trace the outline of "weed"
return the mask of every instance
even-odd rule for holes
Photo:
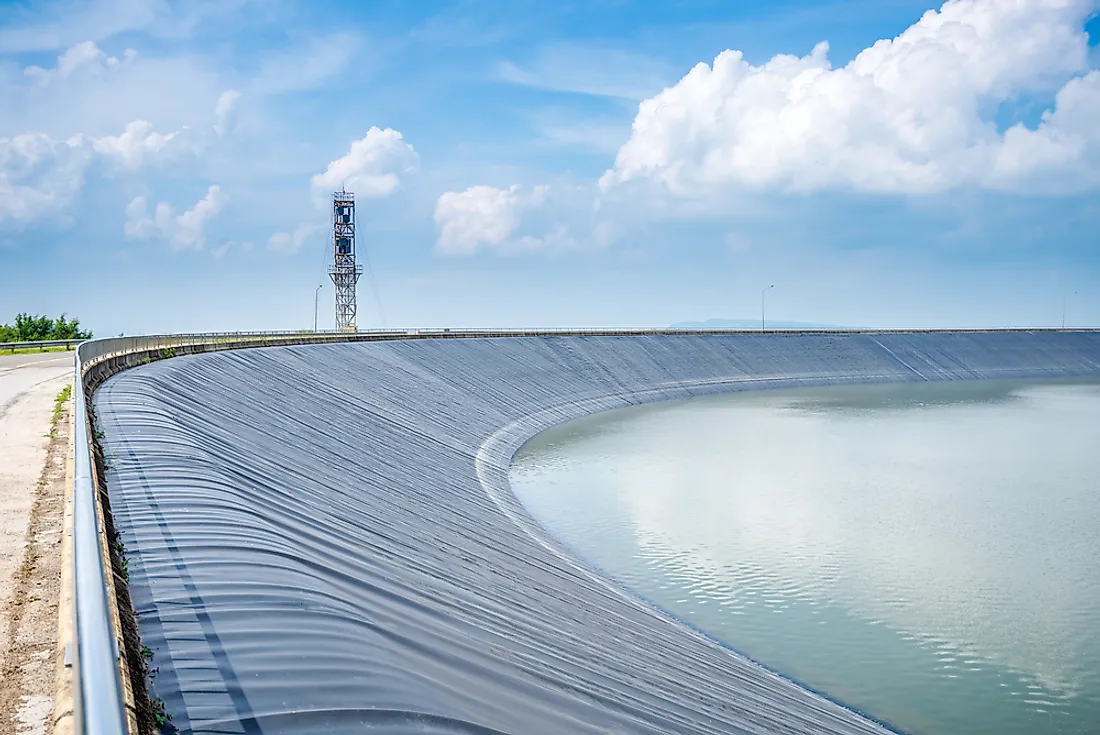
[[[51,427],[47,437],[51,439],[55,438],[58,424],[65,405],[71,396],[72,386],[70,383],[62,389],[55,399],[51,422]]]
[[[167,712],[163,700],[158,697],[149,700],[153,710],[154,719],[158,727],[161,728],[168,726],[172,719],[171,714]],[[171,729],[176,730],[173,726]]]
[[[11,605],[17,607],[37,601],[41,598],[33,594],[24,596],[20,594],[11,599]]]
[[[72,390],[72,384],[68,384],[63,388],[55,399],[53,414],[53,419],[55,422],[59,419],[65,403],[68,401],[71,396]]]

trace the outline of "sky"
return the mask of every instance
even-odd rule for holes
[[[757,319],[765,287],[768,318],[861,327],[1002,327],[1100,324],[1100,0],[870,0],[490,1],[37,0],[0,3],[0,323],[20,312],[73,315],[98,335],[308,328],[332,326],[330,197],[341,186],[356,194],[359,261],[368,266],[358,290],[360,327],[658,326],[717,318]]]

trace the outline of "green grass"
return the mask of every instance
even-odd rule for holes
[[[7,349],[0,350],[0,354],[9,355],[37,354],[47,352],[65,352],[72,351],[74,348],[64,347],[33,347],[31,348]]]
[[[71,397],[72,388],[72,384],[67,384],[59,393],[56,397],[52,414],[50,431],[48,437],[52,439],[56,436],[57,425],[60,419],[65,405]]]

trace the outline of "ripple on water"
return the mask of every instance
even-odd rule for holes
[[[915,733],[1089,734],[1100,720],[1100,634],[1100,512],[1094,479],[1100,472],[1100,384],[1074,385],[1007,384],[968,386],[881,386],[694,399],[674,406],[629,409],[559,427],[533,440],[515,457],[513,488],[534,516],[570,548],[645,597],[768,665]]]

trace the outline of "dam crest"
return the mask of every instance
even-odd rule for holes
[[[508,467],[517,447],[544,429],[581,416],[633,404],[739,390],[883,382],[1081,377],[1100,375],[1100,333],[1065,331],[663,334],[425,338],[254,348],[174,357],[125,370],[106,381],[93,395],[113,519],[128,552],[130,593],[143,641],[153,652],[154,688],[179,730],[194,732],[411,732],[470,733],[875,733],[889,728],[759,666],[647,604],[575,559],[533,521],[508,488]]]

